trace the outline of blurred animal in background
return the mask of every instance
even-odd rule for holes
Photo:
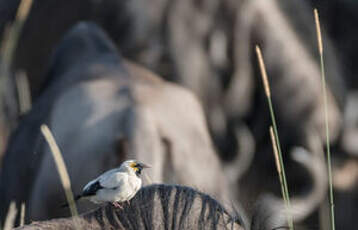
[[[263,136],[262,127],[267,128],[268,116],[260,116],[268,110],[259,86],[261,82],[256,75],[253,48],[256,43],[260,43],[263,47],[270,76],[274,77],[273,92],[274,102],[278,110],[281,131],[287,139],[283,143],[291,142],[311,128],[317,129],[321,136],[324,131],[321,118],[322,106],[318,90],[320,78],[318,64],[311,55],[316,49],[316,41],[313,20],[309,20],[311,13],[307,5],[301,1],[267,1],[257,0],[248,2],[227,0],[221,1],[208,0],[198,4],[191,0],[179,1],[159,1],[151,2],[139,0],[127,2],[110,0],[106,1],[94,1],[82,0],[71,4],[51,0],[42,2],[35,1],[20,38],[19,45],[15,55],[14,69],[25,69],[29,76],[32,95],[36,98],[45,79],[44,74],[51,52],[66,30],[80,20],[87,19],[96,21],[107,31],[123,55],[143,64],[166,78],[179,83],[193,90],[203,103],[210,130],[216,145],[223,159],[231,161],[237,152],[254,152],[256,142],[261,143]],[[329,106],[332,139],[339,135],[339,108],[335,100],[341,103],[344,94],[339,67],[326,37],[327,77],[332,81],[330,94],[334,95]],[[68,12],[63,20],[57,20],[64,17],[63,11]],[[241,137],[249,141],[237,141]],[[47,35],[45,39],[41,39],[43,33]],[[263,8],[270,9],[262,12]],[[277,28],[276,24],[283,25]]]
[[[12,137],[5,156],[0,181],[1,216],[4,217],[7,206],[12,199],[19,203],[24,202],[28,203],[27,219],[40,220],[66,215],[68,211],[55,208],[64,201],[64,195],[49,148],[45,144],[39,130],[41,124],[46,123],[52,131],[62,151],[75,193],[79,193],[83,184],[107,169],[116,167],[125,159],[131,158],[149,164],[153,168],[148,173],[153,182],[177,183],[193,186],[215,196],[221,202],[231,202],[229,188],[219,160],[215,153],[206,125],[205,117],[199,102],[191,92],[177,85],[166,82],[147,70],[122,58],[103,30],[91,23],[80,23],[70,30],[58,46],[52,60],[43,93],[36,101],[32,109],[23,119]],[[80,204],[78,208],[82,211],[88,208],[88,204]]]
[[[107,31],[124,56],[143,64],[166,78],[173,80],[193,90],[202,101],[209,121],[209,126],[220,152],[228,158],[235,153],[236,128],[240,129],[240,124],[252,123],[248,119],[257,107],[263,108],[267,106],[256,106],[257,96],[261,90],[257,90],[258,80],[254,75],[253,45],[260,43],[264,49],[264,53],[268,57],[269,76],[276,76],[274,85],[280,90],[273,95],[278,98],[278,107],[287,112],[280,101],[285,101],[286,106],[297,103],[298,108],[284,116],[284,120],[297,122],[297,118],[300,114],[301,105],[313,104],[312,118],[298,120],[307,120],[301,129],[318,126],[316,119],[321,114],[315,110],[321,110],[319,99],[311,91],[317,94],[319,74],[318,64],[312,56],[316,49],[315,33],[309,7],[301,1],[268,1],[256,0],[251,2],[226,0],[218,2],[210,0],[197,4],[193,0],[177,1],[159,1],[151,2],[140,0],[127,2],[111,0],[105,1],[94,1],[82,0],[72,4],[51,0],[41,2],[35,1],[23,30],[15,56],[14,69],[25,69],[29,77],[31,90],[35,99],[46,80],[44,76],[51,52],[64,33],[79,20],[95,20]],[[327,67],[327,75],[331,82],[332,91],[337,101],[341,102],[344,94],[339,65],[330,47],[329,39],[325,38],[325,48]],[[336,120],[337,114],[334,101],[332,103],[332,137],[338,135]],[[286,95],[293,89],[299,93],[304,91],[298,89],[307,87],[310,91],[304,99],[295,99],[296,94]],[[13,3],[7,6],[15,11],[17,5]],[[297,86],[296,82],[307,82],[307,85]],[[255,15],[262,16],[265,20],[255,19]],[[278,23],[284,27],[269,26]],[[298,66],[307,66],[307,72]],[[295,103],[286,102],[286,98],[294,101]],[[262,12],[263,6],[270,10]],[[67,12],[66,17],[60,12]],[[297,14],[290,14],[291,10]],[[299,54],[292,51],[299,50]],[[46,39],[41,38],[46,34]],[[286,49],[280,47],[291,47]]]

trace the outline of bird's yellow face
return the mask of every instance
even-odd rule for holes
[[[133,162],[132,163],[131,162],[129,166],[136,172],[139,170],[138,165],[137,163]]]
[[[147,165],[136,161],[127,161],[129,162],[125,162],[126,167],[128,167],[132,169],[137,175],[140,175],[143,169],[145,168],[149,168],[151,167]]]

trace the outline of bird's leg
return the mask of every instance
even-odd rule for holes
[[[130,205],[130,200],[127,200],[127,203],[129,207]]]
[[[124,209],[122,205],[121,206],[121,202],[116,202],[118,207],[123,210]]]
[[[117,208],[119,208],[123,210],[123,208],[120,204],[119,202],[112,202],[112,205]]]

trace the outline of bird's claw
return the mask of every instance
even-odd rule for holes
[[[117,208],[119,208],[123,210],[123,207],[118,203],[120,202],[112,202],[112,205]]]

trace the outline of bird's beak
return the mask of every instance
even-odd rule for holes
[[[139,165],[143,168],[151,168],[151,166],[146,164],[140,163]]]

